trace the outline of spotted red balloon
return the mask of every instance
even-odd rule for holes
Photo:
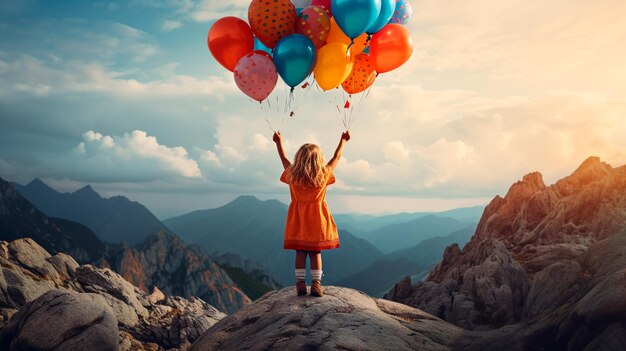
[[[248,20],[253,33],[264,45],[273,49],[280,39],[286,36],[294,33],[296,20],[296,9],[293,3],[289,0],[253,0],[249,6],[248,13]]]
[[[356,56],[352,71],[346,80],[341,85],[348,94],[356,94],[364,91],[374,83],[376,75],[374,64],[369,55],[365,53],[361,53]]]
[[[331,0],[312,0],[311,5],[322,6],[329,11],[329,16],[332,17]]]
[[[240,90],[248,96],[253,99],[260,102],[266,99],[271,93],[275,87],[278,79],[277,70],[272,60],[267,53],[257,50],[242,57],[237,64],[233,72],[235,81]]]
[[[310,39],[318,50],[323,46],[324,46],[329,35],[331,26],[331,22],[328,10],[321,6],[310,6],[303,9],[298,15],[296,23],[296,33],[304,35]]]

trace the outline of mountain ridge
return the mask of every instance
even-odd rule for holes
[[[626,261],[623,257],[626,237],[626,166],[614,168],[592,156],[586,160],[570,175],[549,186],[544,185],[540,172],[529,173],[511,186],[504,197],[496,196],[485,209],[475,234],[463,249],[456,245],[447,246],[441,261],[430,273],[426,281],[412,284],[408,278],[398,282],[385,298],[415,306],[468,329],[496,328],[510,324],[534,322],[561,329],[562,339],[577,331],[592,337],[596,334],[581,330],[574,314],[586,313],[573,308],[591,302],[590,297],[604,284],[613,284],[622,270],[626,270]],[[612,299],[619,290],[612,290],[597,303],[604,303]],[[537,332],[532,338],[546,338],[545,332]],[[608,325],[603,322],[594,330],[601,330]],[[557,326],[562,322],[567,324],[569,329]],[[552,291],[562,292],[556,296]]]

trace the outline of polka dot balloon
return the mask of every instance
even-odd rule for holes
[[[412,6],[409,0],[396,0],[396,7],[394,12],[391,18],[388,23],[392,23],[406,25],[410,20],[412,18],[413,12]]]
[[[356,55],[352,71],[346,80],[341,85],[348,94],[356,94],[364,91],[374,83],[376,76],[375,68],[373,62],[368,54],[363,53]]]
[[[298,16],[296,23],[296,33],[297,33],[307,36],[314,44],[318,50],[325,44],[330,32],[331,22],[328,10],[321,6],[310,6],[303,9]]]
[[[273,49],[281,38],[294,33],[296,20],[296,9],[293,3],[289,0],[253,0],[250,5],[248,11],[248,21],[255,36],[266,46]]]
[[[271,93],[275,87],[278,79],[277,70],[270,56],[265,52],[260,50],[256,50],[241,58],[238,62],[233,72],[236,85],[238,86],[241,91],[251,98],[260,102],[266,99]]]

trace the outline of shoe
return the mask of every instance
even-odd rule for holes
[[[298,296],[302,296],[307,294],[307,289],[306,282],[303,280],[301,280],[297,282],[296,286],[297,290],[297,294]]]
[[[311,296],[320,297],[323,295],[323,288],[322,290],[321,282],[318,280],[313,280],[311,286],[311,290],[310,294]]]

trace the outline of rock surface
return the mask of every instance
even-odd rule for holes
[[[294,287],[270,292],[236,313],[221,320],[192,345],[192,351],[220,350],[329,350],[333,349],[354,350],[449,350],[454,344],[456,338],[467,338],[471,333],[414,308],[382,299],[376,299],[355,290],[328,285],[322,298],[308,296],[296,296]]]
[[[31,239],[19,239],[9,243],[0,241],[0,329],[9,323],[9,318],[21,318],[26,304],[34,301],[51,290],[88,296],[92,302],[106,307],[114,317],[121,350],[186,350],[196,338],[225,315],[207,303],[197,298],[184,298],[167,296],[156,289],[150,295],[131,284],[118,274],[107,268],[102,269],[89,265],[79,265],[70,256],[60,253],[52,256]],[[2,332],[3,338],[10,344],[16,334],[12,332],[13,328],[4,328]]]
[[[4,350],[16,351],[27,350],[91,350],[114,351],[118,349],[119,341],[119,332],[116,319],[108,306],[95,295],[56,290],[51,290],[35,300],[27,304],[17,313],[13,317],[10,322],[2,331],[0,335],[0,348]]]

